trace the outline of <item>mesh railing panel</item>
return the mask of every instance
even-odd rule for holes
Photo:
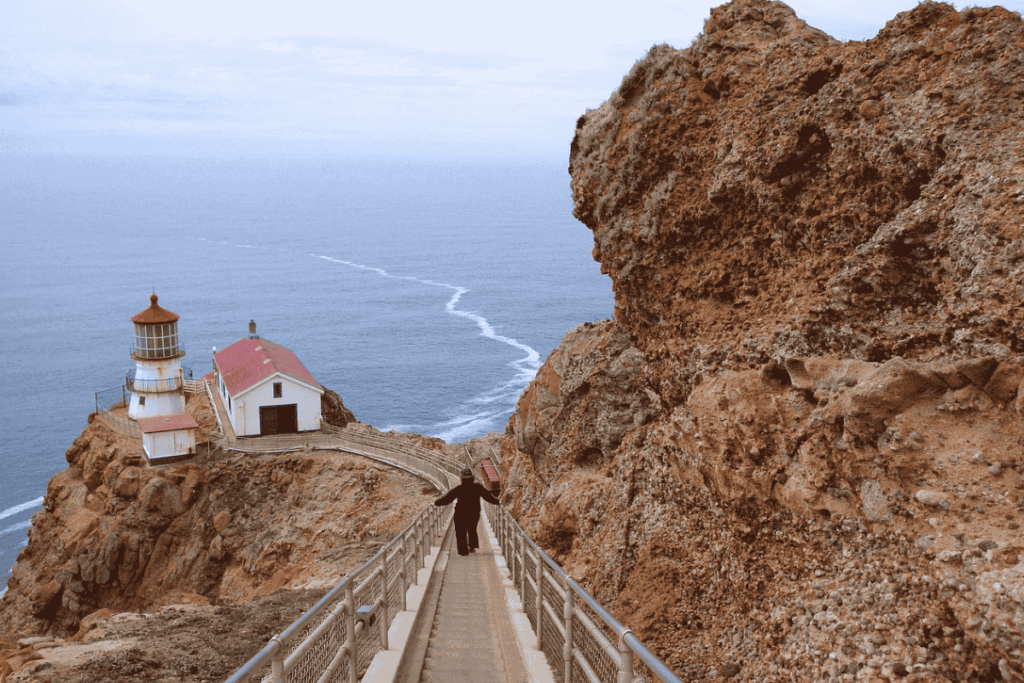
[[[522,596],[524,611],[530,619],[531,624],[536,632],[537,623],[536,606],[536,592],[534,584],[536,573],[535,567],[536,563],[528,554],[523,568],[526,574],[525,589]]]
[[[551,611],[545,610],[542,626],[541,648],[551,665],[553,675],[556,680],[560,681],[564,679],[563,651],[564,639],[551,616]]]
[[[578,617],[583,614],[589,617],[589,621],[597,628],[601,621],[586,604],[581,601],[575,601],[574,608],[576,614],[573,631],[573,645],[575,650],[579,651],[601,681],[616,681],[618,673],[618,662],[612,659],[591,629],[584,626],[584,620]],[[610,643],[615,643],[615,637],[611,629],[605,628],[602,631]],[[575,679],[576,674],[574,670],[574,683],[585,683],[586,679]]]
[[[550,575],[545,575],[542,587],[542,596],[547,608],[544,611],[544,617],[542,621],[542,650],[552,664],[552,669],[556,680],[562,680],[564,676],[564,638],[563,631],[556,627],[556,621],[564,630],[564,594],[551,584]]]
[[[315,683],[336,654],[338,649],[346,640],[344,620],[336,618],[321,637],[294,663],[289,672],[289,681],[311,681]],[[335,600],[320,611],[301,632],[295,635],[284,647],[282,659],[286,660],[301,647],[307,638],[323,624],[338,605],[341,600]],[[268,662],[263,671],[264,680],[268,680],[271,666]]]
[[[379,618],[373,627],[361,629],[358,639],[357,675],[361,678],[369,666],[374,656],[382,649],[380,631],[381,627],[385,622]]]
[[[402,599],[409,587],[404,582],[398,573],[396,569],[393,573],[388,585],[387,604],[391,607],[386,620],[390,624],[399,613],[402,609]]]

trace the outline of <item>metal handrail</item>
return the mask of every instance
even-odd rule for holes
[[[601,676],[597,670],[615,668],[617,683],[632,683],[657,679],[665,683],[681,683],[680,679],[627,628],[619,622],[536,544],[528,536],[504,507],[486,504],[487,513],[505,558],[512,583],[519,589],[524,609],[535,629],[538,649],[544,652],[549,661],[561,663],[561,667],[553,666],[553,672],[559,683],[616,683],[608,676]],[[634,673],[634,655],[649,673],[638,675]],[[576,634],[589,638],[590,647],[581,646]],[[546,597],[545,585],[561,603]]]
[[[175,377],[159,379],[135,379],[134,371],[126,376],[126,386],[129,391],[136,391],[149,393],[170,392],[175,392],[181,390],[184,385],[184,379],[181,374]]]
[[[405,609],[405,595],[410,586],[416,583],[417,569],[424,567],[431,543],[450,523],[454,513],[450,506],[439,507],[431,505],[421,512],[412,523],[361,567],[347,576],[298,620],[272,639],[267,645],[229,678],[226,683],[243,683],[259,676],[273,683],[295,680],[308,681],[334,680],[343,664],[347,669],[347,681],[355,683],[377,651],[388,648],[387,630],[396,615]],[[457,479],[429,463],[418,463],[417,474],[431,483],[439,490],[446,490]]]

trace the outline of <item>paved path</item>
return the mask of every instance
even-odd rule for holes
[[[515,633],[505,605],[504,588],[494,560],[494,551],[481,522],[477,531],[483,547],[468,556],[459,556],[452,542],[419,683],[526,683],[527,677],[515,640]]]

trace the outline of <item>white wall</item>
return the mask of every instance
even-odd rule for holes
[[[132,419],[170,415],[184,412],[185,406],[185,399],[184,394],[181,390],[173,392],[156,392],[152,393],[133,391],[131,396],[128,414]],[[171,359],[136,361],[135,379],[144,387],[147,380],[168,381],[181,376],[181,364],[180,357]],[[146,405],[140,406],[139,395],[146,395]]]
[[[297,404],[298,431],[314,431],[320,429],[321,409],[320,393],[281,374],[276,374],[234,398],[234,411],[236,415],[231,418],[237,436],[256,436],[260,434],[259,406]],[[276,381],[282,383],[282,396],[278,398],[273,397],[273,385]]]
[[[195,430],[176,430],[143,434],[143,446],[148,458],[156,458],[187,454],[195,451]]]

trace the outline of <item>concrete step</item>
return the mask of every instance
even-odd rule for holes
[[[423,671],[453,671],[470,669],[488,671],[488,670],[503,671],[503,664],[499,655],[497,662],[494,656],[456,657],[450,656],[437,658],[428,656],[424,661]]]
[[[424,671],[421,676],[421,683],[506,683],[506,678],[503,671],[499,672],[492,672],[473,670],[465,670],[461,671]]]

